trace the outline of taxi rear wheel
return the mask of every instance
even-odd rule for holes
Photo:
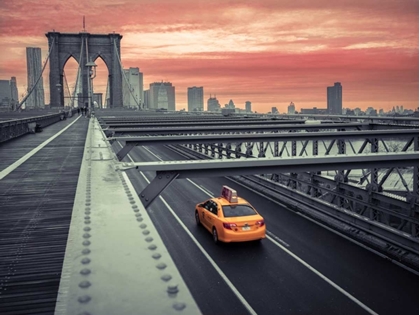
[[[198,211],[195,211],[195,218],[197,226],[201,225],[201,224]]]
[[[212,232],[213,240],[215,244],[218,244],[219,242],[218,235],[217,231],[215,227],[213,227]]]

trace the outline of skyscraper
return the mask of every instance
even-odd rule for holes
[[[295,114],[295,106],[293,102],[291,102],[288,107],[288,114]]]
[[[211,94],[210,97],[207,101],[207,111],[220,111],[220,107],[221,107],[219,102],[216,97],[211,97]]]
[[[18,92],[16,80],[16,77],[11,77],[11,80],[0,80],[0,108],[14,109],[19,103],[18,96]]]
[[[245,111],[248,112],[252,112],[251,107],[251,103],[250,101],[246,101],[245,104]]]
[[[340,82],[336,82],[335,81],[334,86],[327,87],[327,109],[329,114],[341,115],[342,113],[342,87]]]
[[[124,76],[122,84],[123,86],[123,103],[124,107],[139,108],[143,108],[144,101],[143,98],[143,73],[139,71],[139,68],[134,68],[130,67],[129,69],[124,69]]]
[[[148,101],[149,109],[158,109],[162,108],[171,111],[175,111],[175,87],[169,82],[165,82],[155,82],[150,84]]]
[[[195,87],[188,87],[187,93],[188,97],[188,111],[202,111],[204,110],[203,91],[203,87],[197,87],[193,86]]]
[[[45,105],[44,96],[43,79],[41,75],[42,71],[41,56],[41,49],[34,47],[26,47],[27,65],[27,78],[28,92],[32,91],[26,101],[26,108],[44,108]],[[37,81],[39,77],[39,81]]]

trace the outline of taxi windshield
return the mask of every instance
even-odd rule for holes
[[[228,205],[222,206],[223,213],[224,217],[231,217],[246,216],[255,215],[257,214],[255,210],[251,207],[248,205],[240,204],[236,204],[238,205]]]

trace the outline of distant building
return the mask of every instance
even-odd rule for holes
[[[329,114],[341,115],[342,113],[342,87],[340,82],[336,82],[335,81],[334,86],[327,87],[327,109]]]
[[[249,113],[252,112],[251,106],[251,102],[250,101],[246,101],[245,104],[245,111]]]
[[[278,107],[272,107],[271,112],[273,114],[278,114],[279,112],[277,108]]]
[[[149,108],[149,94],[150,90],[145,90],[143,96],[144,94],[143,100],[144,98],[144,108],[147,109]]]
[[[193,86],[195,87],[188,87],[187,92],[188,110],[189,112],[196,111],[203,111],[204,109],[203,91],[203,87],[197,87]]]
[[[169,82],[165,82],[160,82],[150,83],[149,93],[149,97],[148,101],[149,109],[163,109],[171,111],[175,111],[175,87]]]
[[[207,111],[213,111],[211,112],[220,111],[221,107],[219,102],[216,97],[211,97],[211,94],[210,97],[207,101]]]
[[[137,108],[143,108],[143,102],[144,104],[143,95],[143,73],[138,70],[140,69],[131,67],[128,69],[124,69],[124,77],[122,82],[123,88],[123,103],[124,107]]]
[[[293,102],[291,102],[288,107],[288,114],[295,114],[295,106]]]
[[[26,100],[25,105],[26,108],[44,108],[45,104],[44,96],[43,79],[41,75],[42,73],[41,52],[41,48],[31,47],[26,47],[27,65],[27,79],[28,93],[32,90],[29,96]]]
[[[328,110],[324,108],[325,109],[319,109],[316,107],[311,108],[313,109],[306,109],[302,108],[300,112],[302,114],[327,114]]]
[[[225,105],[225,107],[231,109],[235,109],[235,105],[233,101],[231,99],[228,104]]]
[[[0,108],[5,109],[14,109],[19,104],[18,95],[18,91],[17,87],[16,78],[12,76],[11,80],[0,80]]]

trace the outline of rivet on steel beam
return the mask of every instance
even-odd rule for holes
[[[92,213],[89,211],[85,211],[86,216],[87,215],[90,215]]]
[[[139,227],[143,229],[147,227],[147,225],[143,223],[142,225],[141,223]]]
[[[178,287],[178,285],[176,284],[170,284],[169,286],[168,284],[167,291],[167,292],[171,294],[175,294],[179,292]]]
[[[91,273],[90,269],[85,268],[81,270],[80,273],[81,274],[83,275],[87,275]]]
[[[148,249],[153,250],[154,250],[158,247],[157,246],[153,244],[149,246]]]
[[[153,241],[153,238],[152,237],[149,237],[145,238],[146,243],[147,242],[149,242]]]
[[[90,218],[90,216],[85,216],[84,219],[89,220]]]
[[[91,251],[88,249],[83,249],[82,252],[82,254],[87,255],[88,253],[89,255]]]
[[[79,283],[79,287],[83,288],[87,288],[92,285],[91,284],[89,281],[88,281],[83,281]]]
[[[84,223],[86,224],[90,224],[92,222],[89,220],[85,220]]]
[[[91,315],[91,313],[84,311],[84,312],[77,314],[80,315]]]
[[[83,230],[87,232],[91,230],[91,228],[89,227],[85,227]]]
[[[162,275],[161,278],[163,281],[167,282],[173,278],[168,274],[164,274],[166,275]]]
[[[134,212],[139,212],[139,209],[133,209]]]
[[[144,220],[143,219],[142,217],[138,217],[137,220],[138,221],[140,222]]]
[[[83,258],[81,261],[82,264],[88,264],[92,261],[88,258]]]
[[[156,266],[156,268],[160,269],[161,270],[165,269],[167,266],[165,263],[161,262],[162,263],[158,263]]]
[[[82,243],[84,246],[88,246],[92,243],[90,241],[86,240]]]
[[[88,197],[86,198],[86,202],[89,202],[90,204],[91,199],[92,198]]]
[[[91,203],[87,203],[84,205],[89,206],[91,205]]]
[[[83,236],[83,238],[89,238],[92,236],[88,233],[84,233]]]
[[[136,213],[135,216],[137,217],[141,217],[143,215],[140,213]]]
[[[147,201],[150,199],[146,198],[144,199]]]
[[[149,232],[151,231],[145,230],[141,233],[144,235],[147,235],[151,233]]]
[[[162,256],[160,255],[162,254],[156,253],[152,255],[153,258],[157,260],[158,259]]]
[[[79,303],[87,303],[91,300],[90,296],[86,295],[82,296],[78,298]]]
[[[173,308],[178,311],[182,311],[186,306],[186,304],[185,303],[177,302],[173,304]]]
[[[85,209],[86,211],[90,211],[92,209],[90,207],[86,207]]]

